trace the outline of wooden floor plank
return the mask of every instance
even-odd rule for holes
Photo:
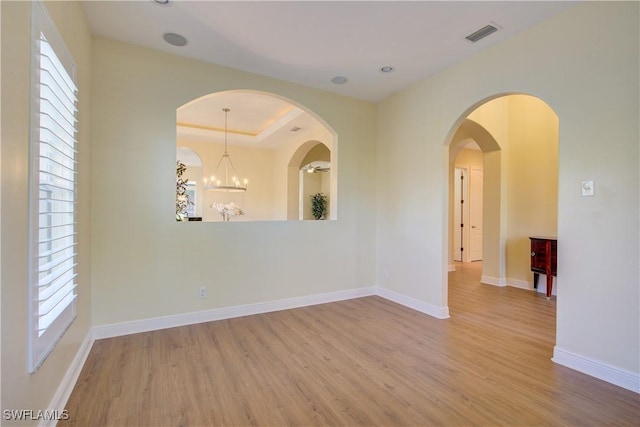
[[[550,361],[555,341],[555,301],[529,291],[480,284],[480,263],[462,264],[449,277],[450,320],[438,320],[376,296],[96,341],[68,402],[69,420],[58,422],[59,426],[461,426],[566,425],[585,426],[640,425],[640,395],[558,365]]]

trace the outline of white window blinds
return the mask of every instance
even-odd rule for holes
[[[43,6],[38,2],[34,2],[32,10],[33,17],[32,56],[32,88],[30,209],[31,213],[30,230],[32,247],[30,261],[30,332],[29,371],[34,372],[53,349],[75,317],[77,249],[76,240],[77,146],[77,87],[75,81],[75,66],[61,39]]]

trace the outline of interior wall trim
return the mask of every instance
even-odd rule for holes
[[[442,307],[431,304],[425,302],[390,290],[385,288],[377,288],[377,295],[381,297],[397,303],[404,306],[439,319],[446,319],[450,317],[449,312],[449,308],[446,306]]]
[[[508,280],[507,278],[507,286],[518,288],[520,289],[533,290],[533,283],[526,281],[527,280],[513,279],[509,278]],[[539,280],[539,284],[540,286],[540,282]]]
[[[538,282],[538,288],[534,289],[533,282],[517,279],[507,279],[507,284],[508,286],[537,292],[546,295],[546,275],[540,274]],[[556,295],[557,286],[556,285],[556,279],[554,276],[552,287],[552,295]]]
[[[507,279],[505,278],[499,278],[483,275],[481,277],[481,283],[483,283],[496,286],[503,287],[507,286]]]
[[[213,321],[296,308],[345,300],[375,295],[376,291],[375,287],[364,287],[353,289],[299,297],[228,307],[218,308],[209,310],[144,319],[99,326],[95,326],[93,334],[95,339],[107,338],[132,334]]]
[[[376,295],[415,310],[439,319],[449,318],[449,308],[436,306],[419,300],[387,289],[376,287],[363,287],[353,289],[265,302],[186,313],[98,326],[93,327],[93,339],[100,339],[158,330],[212,321],[221,320],[244,316],[302,307]]]
[[[73,390],[92,347],[94,342],[93,329],[90,329],[81,344],[75,356],[60,383],[48,407],[48,411],[57,411],[56,413],[61,414],[64,409],[69,398]],[[43,427],[53,427],[57,424],[57,420],[47,420],[45,416],[39,423],[38,426]]]
[[[640,374],[627,371],[569,351],[555,345],[552,361],[558,364],[575,370],[624,388],[640,394]]]

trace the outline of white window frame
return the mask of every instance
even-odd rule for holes
[[[29,332],[28,369],[32,374],[39,368],[76,317],[77,289],[77,88],[75,63],[42,3],[33,1],[32,6],[31,65],[31,95],[29,210],[29,263],[28,302]]]

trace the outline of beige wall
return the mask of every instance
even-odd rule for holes
[[[97,38],[93,45],[93,187],[93,293],[94,325],[101,325],[355,288],[374,285],[375,233],[375,171],[360,159],[375,157],[376,105],[369,103],[121,43]],[[175,116],[177,107],[203,95],[229,89],[243,89],[274,92],[312,111],[340,136],[337,156],[340,160],[339,199],[339,217],[338,221],[252,222],[247,221],[176,223],[173,215],[176,144]],[[288,165],[297,145],[283,148],[276,155],[276,164]],[[306,135],[331,147],[335,144],[326,140],[326,135]],[[197,292],[202,285],[208,287],[208,298],[200,299]],[[122,186],[128,187],[128,203],[121,203]],[[318,263],[323,264],[323,275],[316,274]]]
[[[464,149],[459,152],[455,158],[455,167],[460,168],[466,168],[483,169],[483,154],[481,150]]]
[[[0,262],[0,346],[2,341],[2,294],[1,290],[2,288],[2,262]],[[2,186],[0,185],[0,224],[2,224]],[[1,32],[2,24],[1,26],[2,18],[2,9],[0,6],[0,47],[2,44],[2,30]],[[2,149],[0,149],[0,183],[1,185],[2,179]],[[2,387],[0,383],[0,410],[4,408],[2,401]],[[2,122],[0,119],[0,142],[5,138],[2,138]],[[2,104],[0,101],[0,117],[5,117],[2,114]],[[2,365],[0,361],[0,382],[2,377]],[[2,244],[0,244],[0,260],[2,260]],[[1,83],[0,83],[0,96],[2,92]],[[0,70],[0,77],[2,73]],[[2,351],[1,347],[0,352]],[[1,142],[0,145],[1,148]]]
[[[475,107],[496,96],[512,93],[527,93],[541,98],[557,113],[559,120],[558,259],[557,348],[637,374],[640,370],[639,267],[639,204],[638,147],[639,87],[638,4],[630,2],[585,2],[522,33],[509,40],[387,99],[379,105],[378,170],[386,170],[387,174],[378,176],[378,282],[394,290],[437,307],[446,305],[446,291],[448,143],[458,125]],[[580,184],[585,178],[596,181],[596,197],[580,197]]]
[[[507,188],[507,226],[506,261],[508,281],[525,281],[532,282],[533,275],[530,271],[530,236],[557,236],[558,188],[558,138],[559,134],[558,119],[551,109],[540,99],[528,96],[517,95],[508,97],[509,107],[509,147],[506,176]]]
[[[1,86],[2,96],[2,168],[2,215],[1,234],[2,256],[2,345],[1,349],[2,379],[2,409],[46,409],[91,326],[91,192],[90,90],[91,69],[90,64],[91,38],[80,4],[49,1],[46,6],[76,63],[79,86],[79,136],[78,253],[78,317],[40,369],[31,375],[27,373],[27,243],[28,216],[27,207],[29,139],[30,27],[30,2],[1,2],[2,60]],[[2,425],[11,424],[3,420]]]

